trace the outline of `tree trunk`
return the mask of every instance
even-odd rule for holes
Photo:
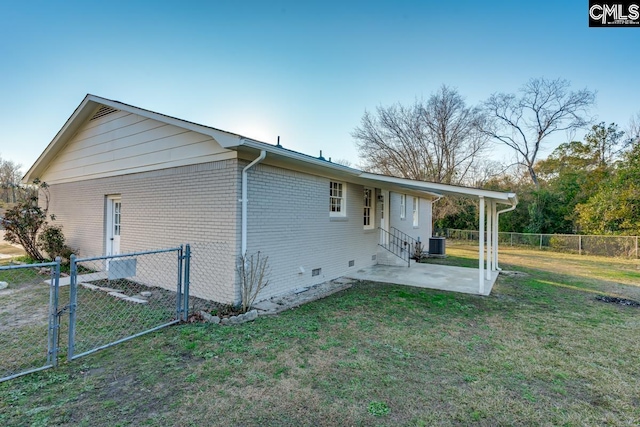
[[[528,167],[528,171],[533,182],[536,188],[536,190],[540,190],[540,186],[537,175],[533,167],[534,166],[529,165]]]

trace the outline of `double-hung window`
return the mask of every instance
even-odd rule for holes
[[[373,213],[372,206],[373,208],[373,190],[370,188],[364,188],[364,201],[363,199],[364,210],[363,215],[364,229],[370,229],[374,228]]]
[[[413,227],[418,227],[419,225],[419,198],[417,197],[413,197]]]
[[[330,181],[330,190],[329,194],[330,198],[330,216],[334,217],[346,216],[346,189],[344,183],[334,181]]]

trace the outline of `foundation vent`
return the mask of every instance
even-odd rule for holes
[[[99,110],[95,113],[93,117],[91,117],[90,121],[98,119],[112,113],[119,111],[119,110],[106,106],[101,106]]]
[[[321,272],[321,268],[317,268],[312,270],[312,276],[319,276]]]
[[[348,263],[349,267],[353,267],[355,265],[355,261],[354,260],[350,260]]]

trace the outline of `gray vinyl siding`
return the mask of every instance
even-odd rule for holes
[[[105,208],[107,195],[120,195],[122,202],[121,236],[120,253],[158,249],[189,243],[194,244],[194,261],[201,261],[193,265],[192,284],[192,295],[208,297],[220,302],[230,303],[236,300],[238,292],[235,274],[235,254],[239,253],[239,229],[240,207],[238,202],[240,183],[237,171],[237,160],[222,161],[119,176],[50,185],[51,196],[50,213],[57,215],[53,224],[62,225],[67,242],[72,247],[78,249],[81,257],[97,256],[105,254]],[[205,243],[219,242],[215,245],[201,245]]]
[[[404,219],[401,219],[401,209],[400,202],[402,193],[390,192],[390,216],[389,223],[391,227],[394,227],[403,232],[416,239],[418,238],[427,245],[428,239],[432,234],[432,224],[431,220],[432,214],[432,201],[419,198],[419,216],[418,227],[413,227],[413,196],[406,194],[406,214]]]
[[[270,284],[260,296],[264,298],[320,283],[342,276],[349,272],[376,263],[371,257],[376,254],[379,235],[377,229],[363,230],[363,186],[345,182],[347,210],[345,218],[332,218],[329,214],[329,178],[316,176],[260,164],[249,171],[248,188],[248,254],[261,251],[268,256],[271,269]],[[312,276],[312,269],[321,268],[321,275]],[[349,267],[349,260],[354,260],[354,267]]]

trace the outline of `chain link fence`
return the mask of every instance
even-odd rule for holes
[[[57,340],[58,288],[57,283],[60,273],[60,262],[23,265],[0,266],[0,381],[51,367],[56,363]]]
[[[70,265],[65,267],[70,274],[62,273],[60,262],[0,267],[0,288],[7,284],[8,288],[0,289],[0,381],[55,366],[60,356],[72,360],[152,331],[186,320],[189,314],[202,310],[210,312],[234,304],[239,298],[236,267],[235,248],[224,242],[209,242],[159,250],[106,256],[78,258],[72,255]]]
[[[579,235],[521,233],[509,232],[500,232],[498,238],[499,244],[504,246],[523,247],[542,250],[551,250],[561,252],[612,257],[633,258],[638,258],[638,236]],[[441,233],[451,240],[457,241],[478,242],[479,231],[469,230],[447,229]]]

